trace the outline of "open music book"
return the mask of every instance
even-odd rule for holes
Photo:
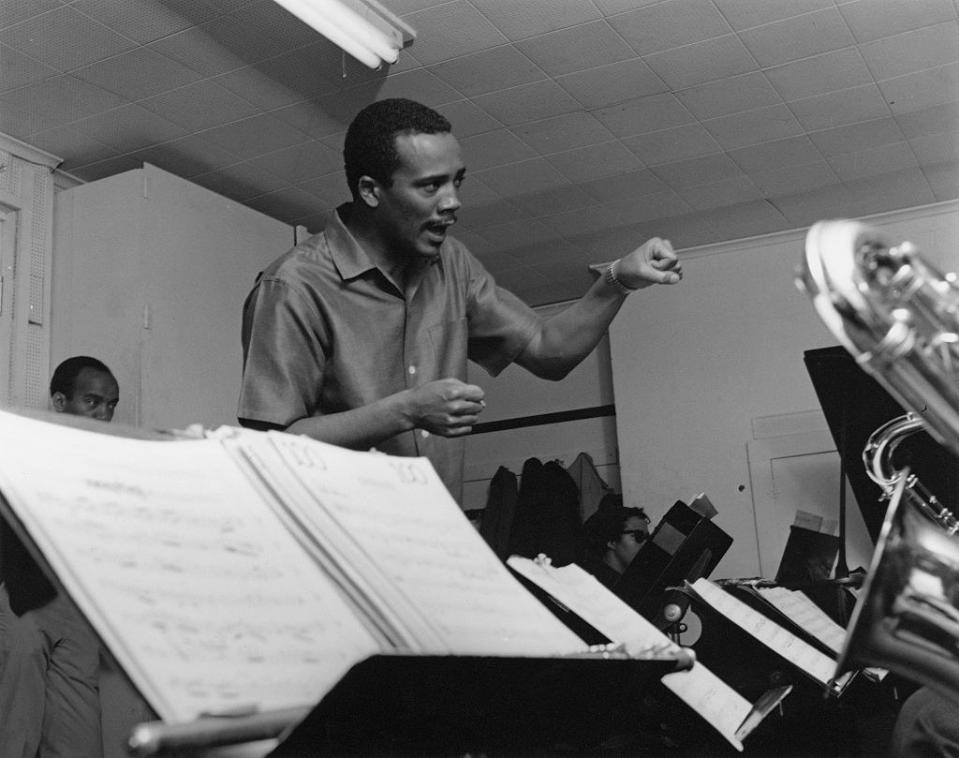
[[[621,641],[628,649],[642,650],[655,647],[679,650],[679,646],[587,572],[575,564],[555,568],[546,561],[512,556],[507,561],[509,566],[610,638]],[[702,664],[697,662],[688,670],[666,674],[662,679],[664,685],[697,713],[737,750],[743,751],[742,741],[791,690],[790,686],[771,690],[752,704]]]
[[[372,656],[397,652],[438,656],[561,657],[588,654],[588,647],[520,584],[475,531],[426,460],[354,452],[291,435],[226,428],[203,439],[169,441],[133,439],[96,424],[95,432],[0,410],[0,510],[54,580],[82,612],[128,677],[164,722],[184,724],[204,715],[293,708],[317,703],[353,665]],[[650,651],[650,660],[678,659],[668,652]]]

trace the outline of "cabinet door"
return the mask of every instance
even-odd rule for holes
[[[259,270],[293,244],[293,227],[147,164],[142,168],[65,191],[58,213],[54,279],[54,361],[78,353],[92,354],[108,363],[117,375],[121,397],[116,420],[151,428],[181,428],[196,422],[209,426],[235,423],[242,357],[240,337],[242,303]]]

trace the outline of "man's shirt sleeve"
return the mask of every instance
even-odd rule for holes
[[[244,362],[238,411],[239,421],[250,420],[286,427],[296,420],[314,414],[319,403],[325,363],[325,353],[322,340],[322,320],[309,299],[285,282],[276,279],[262,278],[249,296],[244,306],[242,338],[243,342]]]

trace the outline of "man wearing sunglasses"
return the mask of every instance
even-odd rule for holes
[[[649,536],[649,519],[642,508],[624,507],[621,496],[607,497],[596,511],[583,525],[586,550],[583,567],[607,587],[613,588]]]

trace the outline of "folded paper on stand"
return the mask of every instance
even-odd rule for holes
[[[510,567],[542,589],[610,639],[625,645],[627,649],[642,650],[652,648],[680,648],[651,623],[627,605],[591,575],[575,564],[555,568],[545,561],[512,556],[506,561]],[[743,750],[742,741],[789,692],[790,686],[771,691],[759,702],[752,704],[701,663],[695,663],[691,669],[668,674],[662,678],[663,684],[701,716],[737,750]]]

